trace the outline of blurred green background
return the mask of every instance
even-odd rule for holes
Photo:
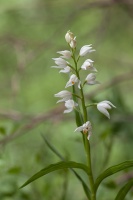
[[[64,89],[65,84],[68,79],[66,75],[57,73],[59,71],[50,67],[55,64],[51,59],[58,56],[55,52],[68,49],[64,38],[65,33],[70,29],[77,37],[77,50],[86,44],[92,44],[96,52],[90,55],[89,58],[95,61],[95,66],[98,70],[97,79],[101,82],[101,86],[86,87],[86,94],[88,98],[88,102],[94,101],[98,102],[107,99],[111,101],[118,108],[111,111],[111,120],[109,120],[95,109],[89,109],[90,119],[93,124],[93,135],[91,139],[93,170],[95,173],[95,177],[107,167],[123,161],[133,159],[132,151],[133,147],[133,105],[132,107],[133,98],[133,1],[121,0],[93,0],[95,1],[76,0],[0,0],[0,101],[0,182],[0,199],[3,200],[65,200],[76,199],[85,200],[86,198],[81,185],[71,172],[67,171],[58,171],[39,179],[28,186],[20,190],[19,187],[32,175],[49,164],[56,162],[61,160],[57,156],[53,154],[44,141],[42,135],[46,136],[50,143],[54,145],[63,156],[67,159],[82,162],[86,162],[81,135],[73,132],[76,127],[73,114],[63,115],[63,109],[62,105],[56,104],[57,99],[54,98],[54,94]],[[105,180],[99,189],[98,196],[98,200],[112,200],[122,185],[129,177],[133,177],[132,172],[125,172],[125,175],[119,174]],[[133,199],[133,190],[126,197],[127,200]],[[78,171],[83,177],[85,175]]]

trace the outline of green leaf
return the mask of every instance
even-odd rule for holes
[[[69,168],[76,168],[84,170],[88,175],[88,167],[85,165],[81,163],[78,163],[71,161],[68,162],[59,162],[55,164],[52,164],[45,168],[35,174],[23,184],[20,188],[24,187],[25,186],[39,178],[47,174],[57,170]]]
[[[84,181],[78,174],[74,169],[70,168],[70,169],[81,183],[85,192],[85,193],[89,200],[90,200],[90,191],[88,187]],[[50,143],[43,134],[42,136],[45,142],[52,152],[53,152],[63,161],[65,161],[65,159],[58,151],[55,147],[51,144]]]
[[[101,182],[106,178],[114,174],[127,168],[133,167],[133,161],[126,161],[124,162],[119,164],[111,167],[107,169],[101,174],[99,176],[96,180],[95,185],[95,189],[97,190]]]
[[[50,143],[42,133],[42,136],[45,142],[52,152],[53,152],[63,161],[65,161],[64,157],[60,154],[56,148],[51,144]]]
[[[127,183],[121,188],[116,197],[115,200],[123,200],[129,191],[132,187],[133,185],[133,179],[132,179],[127,182],[129,183]]]

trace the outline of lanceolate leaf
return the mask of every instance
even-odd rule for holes
[[[126,195],[132,187],[133,185],[133,179],[131,179],[131,181],[130,179],[128,183],[127,183],[121,188],[116,197],[115,200],[123,200],[124,199]]]
[[[126,161],[122,163],[111,167],[107,169],[101,174],[99,176],[96,180],[95,185],[95,189],[97,190],[101,182],[106,178],[114,174],[127,168],[133,167],[133,161]]]
[[[67,162],[59,162],[55,164],[52,164],[45,168],[35,174],[21,186],[21,188],[25,186],[39,178],[47,174],[57,170],[69,168],[76,168],[84,170],[88,175],[88,167],[85,165],[81,163],[78,163],[71,161]]]
[[[84,181],[80,176],[74,169],[70,168],[70,170],[74,173],[77,178],[81,183],[85,192],[85,193],[89,200],[90,200],[90,191],[88,187]],[[45,137],[43,134],[42,136],[44,140],[47,145],[52,151],[53,152],[63,161],[65,161],[65,158],[59,153],[61,152],[57,152],[59,151],[51,144],[50,143]]]
[[[52,152],[58,156],[62,161],[65,161],[64,157],[63,157],[57,149],[48,141],[44,135],[42,135],[43,138],[45,142]]]

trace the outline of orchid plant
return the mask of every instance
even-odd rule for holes
[[[83,139],[83,143],[87,159],[86,164],[72,161],[65,161],[59,153],[55,150],[53,150],[52,146],[46,141],[48,145],[63,161],[50,165],[40,171],[34,175],[27,181],[22,185],[22,187],[26,186],[33,181],[47,174],[60,169],[64,169],[69,168],[75,175],[82,185],[85,193],[88,200],[94,200],[98,199],[97,193],[99,186],[104,179],[118,172],[130,167],[133,167],[133,161],[126,161],[117,165],[110,167],[104,171],[94,180],[94,173],[92,168],[91,157],[91,150],[90,143],[91,137],[93,130],[92,124],[89,118],[89,106],[96,106],[98,111],[99,111],[108,118],[110,119],[110,115],[108,110],[112,108],[116,108],[110,101],[106,100],[100,102],[92,103],[88,104],[84,91],[84,87],[89,87],[100,83],[96,79],[97,70],[94,66],[94,61],[89,58],[85,60],[83,64],[79,67],[79,61],[81,57],[86,57],[96,50],[92,49],[92,45],[85,45],[77,52],[77,45],[76,38],[72,32],[68,31],[65,36],[65,39],[68,45],[69,50],[58,51],[57,53],[61,56],[57,58],[53,58],[55,65],[51,67],[59,69],[59,73],[63,73],[67,74],[69,78],[64,90],[61,91],[54,95],[55,97],[60,98],[56,103],[64,103],[65,108],[64,113],[68,113],[73,112],[75,113],[75,119],[77,126],[75,129],[75,132],[80,132]],[[124,199],[126,195],[132,186],[133,184],[133,179],[131,179],[122,187],[116,196],[114,200],[120,200]],[[75,168],[79,168],[85,172],[88,179],[88,184],[83,179],[75,170]],[[86,77],[82,78],[81,73],[86,70]]]

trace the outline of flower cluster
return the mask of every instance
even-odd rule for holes
[[[97,109],[107,117],[110,118],[110,116],[108,110],[115,106],[109,101],[105,100],[101,102],[92,104],[90,104],[86,106],[85,101],[84,91],[83,90],[85,85],[92,85],[99,84],[99,81],[96,80],[96,76],[97,70],[94,66],[94,61],[90,59],[85,60],[83,64],[79,67],[78,66],[78,62],[80,58],[86,56],[95,51],[92,47],[92,44],[88,45],[84,45],[80,50],[77,57],[76,56],[76,44],[77,46],[76,38],[72,32],[68,31],[65,36],[65,39],[68,44],[69,50],[58,51],[57,53],[61,56],[57,58],[53,58],[54,61],[56,65],[51,67],[59,69],[59,73],[64,73],[68,74],[69,78],[68,82],[66,84],[65,88],[72,87],[72,92],[71,92],[67,90],[60,91],[59,93],[55,94],[55,97],[62,98],[56,102],[58,103],[61,102],[65,102],[66,111],[65,109],[64,113],[69,113],[73,111],[73,110],[77,111],[81,114],[80,115],[84,116],[84,121],[83,125],[75,129],[75,131],[82,132],[83,134],[87,134],[87,137],[89,141],[89,139],[92,132],[92,128],[91,123],[88,119],[87,112],[87,108],[91,105],[97,106]],[[87,76],[82,81],[79,74],[83,71],[89,72]],[[68,61],[69,59],[73,60],[74,64],[74,66],[69,62]]]

